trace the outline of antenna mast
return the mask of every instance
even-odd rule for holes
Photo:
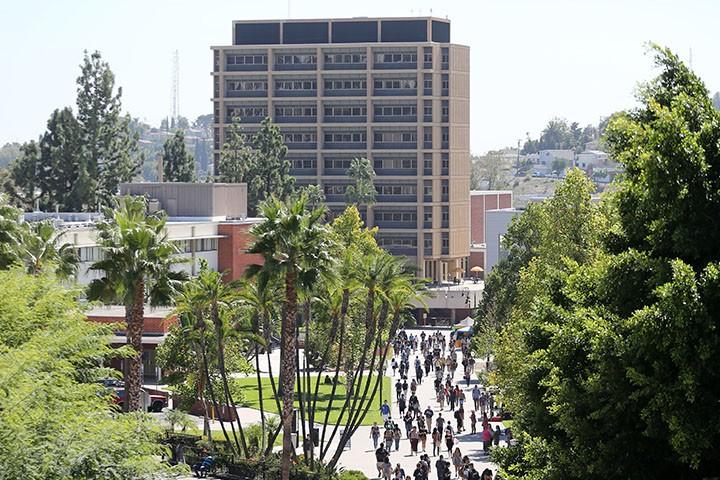
[[[176,49],[173,54],[172,88],[172,117],[176,125],[180,115],[179,108],[179,53]]]

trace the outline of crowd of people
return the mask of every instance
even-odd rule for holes
[[[458,343],[463,357],[460,363],[454,343],[449,343],[444,334],[439,331],[428,335],[424,332],[417,335],[400,331],[393,343],[395,356],[391,361],[393,376],[398,376],[395,385],[398,413],[394,418],[390,407],[386,402],[379,408],[383,421],[382,429],[376,422],[371,428],[370,434],[375,452],[378,477],[385,480],[429,480],[433,469],[430,455],[437,458],[434,464],[437,480],[448,480],[454,476],[462,480],[493,480],[493,474],[488,468],[479,473],[468,456],[462,454],[457,436],[462,433],[469,435],[481,435],[484,453],[488,454],[492,445],[498,446],[503,436],[508,443],[511,436],[508,428],[503,433],[497,425],[493,431],[490,425],[490,420],[498,410],[494,395],[475,384],[469,395],[454,381],[457,370],[461,367],[462,379],[469,388],[475,364],[467,338]],[[398,462],[394,467],[389,457],[393,451],[398,452],[403,435],[410,443],[410,455],[419,457],[415,469],[407,473]],[[433,383],[438,412],[434,411],[431,405],[421,405],[417,392],[423,381]]]

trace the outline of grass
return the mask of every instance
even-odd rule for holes
[[[370,408],[361,425],[370,425],[374,422],[382,423],[379,408],[383,400],[391,401],[391,381],[389,377],[385,376],[382,381],[382,400],[379,400],[380,394],[380,385],[376,394],[370,401]],[[236,379],[244,397],[242,404],[246,407],[259,409],[259,395],[256,376]],[[332,385],[324,383],[325,373],[319,387],[315,421],[319,423],[324,420],[325,411],[330,401]],[[345,398],[344,376],[339,376],[339,383],[334,396],[332,408],[329,417],[329,422],[335,422],[340,414]],[[272,387],[268,377],[261,378],[265,411],[278,414],[277,406],[273,396]],[[374,375],[367,395],[371,395],[377,377]],[[314,392],[316,375],[311,375],[311,386]],[[367,377],[363,376],[362,390],[364,388]],[[347,410],[342,421],[347,421]],[[299,409],[299,405],[296,399],[295,406]],[[367,405],[367,399],[362,405]]]

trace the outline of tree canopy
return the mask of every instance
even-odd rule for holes
[[[186,149],[184,134],[182,130],[177,130],[173,137],[166,139],[163,149],[163,179],[167,182],[192,182],[196,180],[195,170],[196,171],[195,159]]]
[[[626,171],[615,192],[594,205],[578,171],[571,172],[553,199],[529,210],[515,221],[508,243],[510,253],[505,265],[513,264],[518,276],[501,267],[490,274],[488,285],[500,285],[480,319],[488,322],[488,307],[496,306],[503,314],[495,350],[498,380],[508,405],[516,414],[516,428],[520,432],[518,445],[496,451],[494,456],[510,479],[552,478],[556,479],[647,478],[673,477],[692,479],[710,476],[720,468],[720,414],[716,408],[720,397],[720,341],[717,293],[720,280],[717,244],[720,227],[709,219],[718,208],[720,119],[701,80],[667,49],[652,47],[659,76],[639,89],[639,108],[614,115],[607,128],[606,141],[614,157],[625,165]]]

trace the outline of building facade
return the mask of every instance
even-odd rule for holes
[[[466,266],[469,253],[469,47],[450,43],[450,22],[435,18],[359,18],[351,19],[256,21],[234,21],[232,46],[213,46],[214,162],[217,166],[228,126],[237,116],[250,136],[268,116],[281,128],[298,185],[318,184],[323,190],[332,215],[344,209],[345,191],[350,182],[346,172],[353,157],[368,158],[376,171],[376,204],[361,207],[361,213],[368,226],[379,226],[378,243],[392,254],[402,255],[418,265],[420,274],[435,281],[447,279]]]
[[[470,213],[471,235],[471,243],[467,274],[465,275],[480,278],[485,278],[485,272],[472,272],[471,269],[475,267],[485,268],[486,242],[485,232],[486,212],[491,210],[511,208],[513,205],[513,194],[512,190],[474,190],[470,192]]]

